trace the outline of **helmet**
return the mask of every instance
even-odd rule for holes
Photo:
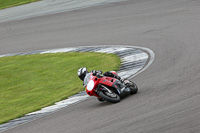
[[[81,80],[83,81],[85,77],[88,72],[87,68],[85,67],[81,67],[83,68],[80,68],[77,72],[78,75]]]

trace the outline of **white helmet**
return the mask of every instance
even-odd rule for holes
[[[88,72],[87,68],[85,67],[81,67],[83,68],[80,68],[77,72],[78,75],[81,80],[83,81],[85,77]]]

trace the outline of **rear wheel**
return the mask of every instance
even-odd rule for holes
[[[105,91],[100,91],[99,94],[100,97],[105,100],[109,102],[116,103],[120,101],[120,99],[119,95],[114,92],[110,91],[111,92]]]
[[[132,95],[137,93],[138,92],[138,88],[136,84],[133,82],[129,80],[129,82],[126,86],[130,88],[130,94]]]

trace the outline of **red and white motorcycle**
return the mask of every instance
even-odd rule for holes
[[[136,94],[138,90],[138,88],[136,84],[129,80],[125,80],[123,83],[117,79],[116,78],[104,76],[100,74],[98,74],[94,76],[93,73],[89,73],[85,76],[83,84],[85,88],[88,95],[91,96],[96,96],[100,102],[105,100],[109,102],[116,103],[120,101],[121,99],[130,94]],[[113,74],[118,76],[118,74],[114,71],[112,71]]]

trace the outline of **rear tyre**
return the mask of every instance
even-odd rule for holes
[[[132,95],[137,93],[138,92],[138,88],[136,84],[134,82],[130,81],[129,80],[130,83],[126,86],[130,88],[130,94]]]
[[[113,92],[111,93],[104,91],[100,91],[99,94],[100,97],[105,100],[112,103],[116,103],[120,101],[120,99],[119,95]]]

